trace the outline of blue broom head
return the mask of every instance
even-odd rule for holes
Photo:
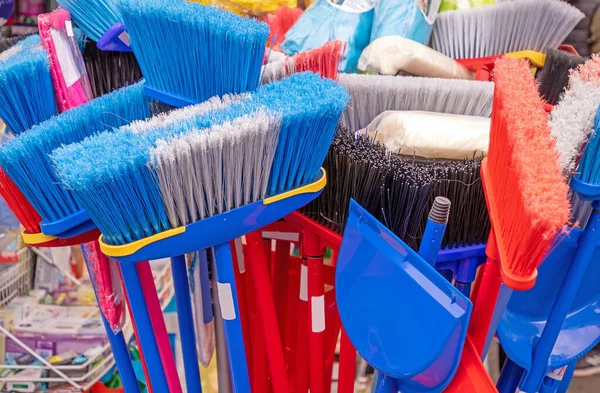
[[[85,104],[54,117],[36,126],[3,145],[0,151],[0,165],[41,215],[43,220],[55,221],[79,211],[83,208],[73,196],[70,190],[64,188],[56,176],[54,168],[48,156],[55,149],[63,145],[80,141],[99,132],[120,127],[134,120],[147,118],[151,116],[148,100],[144,95],[142,82],[93,100]]]
[[[68,10],[76,24],[82,29],[84,33],[94,41],[98,41],[110,27],[117,23],[122,21],[118,9],[114,0],[57,0],[60,6]]]
[[[598,135],[600,131],[600,107],[595,116],[593,129],[580,161],[577,176],[583,182],[596,185],[600,185],[600,135]]]
[[[333,137],[337,123],[349,100],[347,91],[334,82],[311,73],[302,73],[264,87],[254,93],[213,98],[201,104],[163,114],[142,122],[135,122],[112,133],[103,133],[56,150],[51,155],[60,179],[86,209],[109,244],[124,244],[200,220],[305,184],[315,180]]]
[[[123,0],[120,4],[120,10],[130,36],[132,47],[148,86],[163,93],[197,103],[203,102],[211,97],[253,91],[258,87],[262,61],[269,32],[267,25],[254,19],[241,17],[220,9],[180,0]]]
[[[39,35],[34,35],[22,41],[0,54],[0,117],[12,133],[17,135],[57,114],[57,108],[55,100],[51,76],[49,58],[47,52],[41,47]]]

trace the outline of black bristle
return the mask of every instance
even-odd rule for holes
[[[18,35],[20,36],[16,36],[7,38],[0,38],[0,53],[5,51],[13,46],[17,43],[28,37],[28,35]]]
[[[480,175],[480,158],[464,160],[431,160],[397,155],[388,151],[382,146],[364,136],[357,136],[340,127],[323,165],[328,175],[328,183],[321,196],[302,209],[304,214],[336,232],[341,233],[347,220],[350,197],[354,199],[411,247],[417,249],[423,234],[429,212],[436,196],[444,196],[452,201],[451,212],[442,247],[449,248],[486,243],[490,228]]]
[[[550,105],[556,105],[569,82],[569,71],[584,63],[586,59],[582,57],[565,52],[561,50],[548,50],[546,54],[546,59],[543,67],[538,73],[536,78],[539,82],[539,89],[540,93]]]
[[[97,47],[95,42],[88,40],[85,46],[83,56],[94,97],[98,97],[111,92],[122,87],[130,85],[139,81],[143,77],[137,61],[133,53],[100,51]]]

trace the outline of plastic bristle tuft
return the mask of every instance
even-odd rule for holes
[[[537,73],[536,78],[539,82],[539,90],[541,95],[549,104],[554,105],[558,103],[561,96],[568,86],[570,71],[585,62],[585,58],[559,50],[552,49],[547,51],[546,58],[543,68]]]
[[[258,87],[262,62],[264,55],[269,29],[265,23],[249,18],[244,18],[214,7],[210,7],[181,0],[172,0],[166,3],[162,0],[125,0],[120,3],[120,9],[131,38],[132,47],[149,87],[156,89],[164,93],[199,103],[215,96],[253,91]],[[200,37],[194,40],[190,37]]]
[[[279,193],[313,181],[318,173],[332,139],[335,127],[348,99],[347,93],[336,83],[311,73],[303,73],[264,87],[254,93],[212,99],[204,103],[159,115],[145,122],[135,122],[112,133],[104,133],[57,150],[52,155],[60,178],[87,210],[108,241],[113,244],[123,244],[226,211],[236,207],[263,199],[274,192]]]
[[[501,249],[501,264],[504,271],[516,277],[530,278],[539,264],[557,241],[557,234],[569,219],[570,206],[567,198],[568,188],[561,173],[554,139],[551,135],[543,102],[539,95],[527,61],[509,58],[496,61],[494,73],[495,85],[494,103],[488,160],[489,178],[485,179],[487,197],[491,205],[495,234]]]
[[[19,134],[27,130],[36,124],[48,119],[56,114],[57,110],[51,76],[49,58],[47,52],[41,47],[39,35],[35,35],[25,39],[0,54],[0,117],[12,133]]]
[[[412,77],[381,76],[348,74],[341,74],[338,82],[348,90],[352,98],[341,120],[341,124],[350,131],[357,131],[366,127],[380,114],[388,110],[415,110],[476,116],[490,117],[493,93],[493,83],[489,82]]]
[[[16,36],[7,38],[0,38],[0,53],[4,52],[4,51],[9,49],[13,46],[28,37],[25,35],[18,35],[20,36]]]
[[[597,111],[594,121],[593,131],[581,159],[577,173],[577,177],[584,182],[589,184],[600,185],[600,134],[599,136],[600,128],[600,111]]]
[[[486,57],[524,50],[544,51],[557,48],[584,17],[583,13],[573,6],[564,1],[556,0],[521,0],[498,2],[494,5],[444,12],[439,14],[434,25],[432,44],[435,49],[450,57],[457,59]]]
[[[120,15],[116,5],[116,1],[110,0],[57,0],[60,6],[68,10],[77,24],[83,31],[86,35],[97,42],[111,26],[121,21]]]
[[[40,224],[41,218],[40,216],[14,183],[0,167],[0,196],[4,199],[11,210],[28,233],[41,233]]]
[[[148,101],[143,92],[143,87],[141,83],[114,92],[56,116],[34,127],[29,131],[4,144],[0,150],[0,165],[41,215],[44,220],[55,221],[79,211],[82,207],[68,190],[64,189],[55,174],[49,155],[55,149],[63,145],[80,141],[99,132],[116,128],[135,120],[147,118],[151,115]]]

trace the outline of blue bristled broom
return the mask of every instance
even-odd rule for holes
[[[7,126],[8,130],[17,135],[27,130],[33,126],[57,114],[57,108],[55,100],[50,70],[49,56],[40,44],[40,39],[38,35],[34,35],[23,40],[0,54],[0,117]]]
[[[213,99],[205,103],[173,112],[142,123],[135,123],[111,133],[105,133],[56,150],[52,155],[59,177],[87,210],[102,232],[105,252],[127,249],[134,244],[160,243],[160,239],[173,237],[175,233],[194,233],[193,228],[204,222],[214,223],[229,214],[243,214],[245,207],[255,208],[253,204],[275,195],[315,181],[334,134],[337,123],[349,99],[347,92],[334,82],[305,72],[261,88],[253,94]],[[248,375],[233,275],[233,269],[228,243],[236,235],[217,244],[204,244],[201,235],[193,239],[206,247],[214,246],[220,290],[224,291],[221,309],[224,315],[231,371],[235,392],[249,391]],[[128,293],[135,288],[137,279],[128,262],[121,262]],[[174,248],[160,247],[161,252],[179,255],[196,246],[187,239]],[[183,344],[186,374],[198,365],[190,346]],[[144,323],[147,312],[144,305],[132,305],[136,323]],[[152,387],[166,386],[164,374],[152,375]],[[227,221],[227,230],[240,230],[232,218]],[[173,258],[173,269],[182,263],[181,256]],[[127,255],[116,252],[126,259],[133,260],[137,253]],[[188,387],[200,384],[190,379],[186,382]],[[226,228],[213,228],[212,235]],[[140,337],[143,346],[149,339]],[[246,224],[256,221],[248,216]],[[186,365],[195,360],[193,368]]]

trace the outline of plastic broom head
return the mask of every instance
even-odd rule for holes
[[[483,166],[484,184],[491,219],[500,255],[502,279],[507,286],[517,290],[526,290],[534,285],[538,267],[560,237],[556,236],[568,220],[570,208],[567,197],[568,189],[561,174],[555,142],[551,135],[543,100],[539,97],[536,84],[530,72],[527,61],[509,58],[496,61],[494,74],[495,84],[489,154]]]
[[[40,225],[41,217],[14,183],[0,167],[0,194],[5,200],[7,204],[28,233],[41,233]]]

